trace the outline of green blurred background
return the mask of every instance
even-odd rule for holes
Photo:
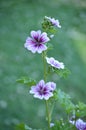
[[[54,17],[60,21],[62,28],[58,30],[57,34],[52,41],[54,45],[54,50],[49,51],[49,56],[54,56],[58,61],[63,61],[66,66],[71,70],[71,75],[66,79],[60,78],[55,75],[51,76],[53,81],[57,82],[57,87],[60,88],[67,93],[71,95],[73,102],[82,101],[86,103],[86,42],[85,44],[86,38],[86,1],[84,0],[0,0],[0,81],[1,79],[0,86],[0,130],[13,130],[13,126],[18,123],[24,122],[34,128],[38,128],[42,127],[46,124],[45,119],[45,107],[43,102],[37,99],[33,99],[32,95],[28,95],[28,87],[16,83],[16,79],[18,79],[23,76],[32,77],[38,81],[43,78],[42,73],[43,72],[42,67],[41,56],[38,54],[33,54],[25,49],[24,46],[25,41],[31,30],[36,30],[41,29],[41,23],[44,16],[50,16]],[[63,114],[58,105],[55,109],[54,119],[55,118],[59,117]]]

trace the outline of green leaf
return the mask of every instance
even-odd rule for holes
[[[70,96],[59,89],[57,92],[57,99],[58,101],[66,111],[67,114],[69,114],[75,110],[75,106],[71,101],[71,100]]]
[[[68,78],[66,77],[70,74],[70,70],[66,68],[62,69],[59,69],[53,68],[53,71],[58,75],[61,77]]]
[[[51,26],[53,27],[50,27],[48,31],[53,34],[55,34],[57,30],[56,31],[55,27]]]
[[[32,128],[31,128],[25,124],[25,130],[32,130]]]
[[[33,129],[29,127],[25,124],[23,123],[19,123],[21,124],[16,125],[15,130],[31,130]]]
[[[51,74],[55,73],[59,76],[65,78],[67,78],[70,73],[70,70],[65,67],[64,69],[58,69],[49,65],[48,70],[48,74],[50,74],[51,72]]]
[[[79,117],[86,117],[86,104],[85,104],[81,102],[79,102],[76,106],[76,116]]]
[[[21,123],[15,126],[15,130],[43,130],[41,129],[34,129],[23,123]]]
[[[54,125],[55,126],[50,129],[53,130],[76,130],[75,126],[70,124],[68,120],[65,120],[65,121],[62,119],[58,120],[57,120]]]
[[[24,84],[28,86],[31,86],[36,84],[36,81],[30,78],[25,77],[21,77],[23,78],[17,80],[18,83],[20,83]]]

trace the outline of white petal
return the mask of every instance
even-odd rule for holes
[[[43,99],[43,95],[39,95],[37,92],[34,96],[34,97],[39,99]]]
[[[47,100],[54,95],[53,94],[53,93],[50,92],[44,96],[44,99]]]
[[[42,80],[37,84],[38,88],[40,86],[45,86],[45,84],[44,80]]]
[[[47,50],[47,46],[46,46],[42,44],[40,45],[42,46],[38,47],[37,52],[39,53],[43,53],[41,52]]]
[[[39,30],[37,31],[31,31],[31,34],[32,38],[36,39],[34,38],[36,37],[40,37],[41,33],[41,31]]]

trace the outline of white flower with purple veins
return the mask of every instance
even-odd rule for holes
[[[77,129],[78,130],[86,130],[86,122],[82,121],[84,120],[78,119],[75,124],[75,125]]]
[[[44,52],[47,48],[48,47],[44,44],[47,43],[50,39],[48,37],[46,32],[41,33],[41,31],[39,30],[37,31],[31,31],[31,37],[28,37],[26,40],[26,44],[25,42],[24,47],[31,51],[33,53],[37,53],[35,52],[42,53],[43,50]]]
[[[57,27],[60,28],[61,28],[61,26],[58,20],[55,20],[55,18],[53,18],[45,16],[45,20],[46,19],[51,22],[52,25]]]
[[[32,95],[33,93],[35,98],[36,98],[48,100],[49,98],[53,96],[53,91],[55,90],[56,86],[57,85],[53,82],[49,82],[45,84],[44,80],[41,80],[36,86],[32,86],[30,92]]]
[[[64,65],[63,62],[60,62],[56,60],[52,57],[48,58],[47,56],[46,59],[47,63],[51,65],[51,66],[56,68],[59,69],[64,69]]]

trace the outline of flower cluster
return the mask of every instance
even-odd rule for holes
[[[52,57],[48,57],[47,55],[48,55],[47,53],[50,48],[48,47],[50,47],[48,42],[53,38],[55,33],[56,33],[57,28],[61,28],[61,26],[58,20],[54,18],[45,16],[43,21],[42,24],[42,29],[45,31],[41,32],[41,30],[37,30],[37,31],[32,30],[29,37],[28,36],[24,45],[24,47],[28,50],[29,50],[33,53],[37,53],[41,54],[42,53],[44,72],[44,79],[40,80],[36,85],[36,82],[33,80],[29,79],[28,81],[27,79],[21,80],[23,79],[19,80],[23,82],[26,84],[28,83],[29,86],[31,86],[29,93],[32,94],[33,94],[34,98],[37,98],[42,100],[46,100],[46,113],[48,125],[48,130],[56,128],[55,129],[55,130],[59,129],[60,130],[64,129],[66,130],[66,125],[67,127],[67,129],[71,129],[75,127],[78,130],[86,130],[86,122],[80,119],[76,119],[78,118],[74,116],[78,114],[76,113],[75,115],[74,112],[77,112],[77,105],[75,105],[70,101],[70,97],[63,92],[62,92],[59,90],[56,91],[56,83],[49,81],[51,82],[47,82],[47,77],[52,71],[59,75],[64,77],[66,76],[68,71],[65,66],[63,62],[60,62]],[[56,100],[60,102],[65,109],[65,112],[70,114],[73,112],[74,115],[73,115],[69,121],[69,122],[64,122],[63,123],[63,119],[56,121],[58,122],[52,123],[52,117],[51,119],[52,114],[52,110],[54,105],[56,101]],[[78,110],[80,110],[79,106],[83,106],[82,108],[86,110],[86,108],[82,103],[78,105]],[[69,124],[70,123],[72,124],[71,128]],[[45,65],[48,64],[49,68]],[[69,127],[68,128],[67,124],[68,123]],[[68,117],[70,116],[69,114]],[[54,98],[51,98],[52,97]],[[49,100],[50,99],[52,100]]]
[[[44,80],[43,80],[39,81],[39,82],[36,86],[32,86],[30,92],[32,95],[33,93],[35,98],[36,98],[48,100],[49,98],[53,96],[53,91],[55,90],[56,86],[57,85],[53,82],[49,82],[45,83]]]
[[[54,35],[52,35],[54,34],[50,35],[50,38],[48,37],[46,32],[43,32],[42,34],[41,30],[36,31],[32,30],[34,31],[31,31],[31,37],[27,37],[26,41],[24,45],[24,47],[31,51],[33,53],[37,53],[35,52],[41,53],[46,50],[47,50],[47,47],[45,43],[49,42],[51,37],[52,39]],[[58,20],[56,20],[53,18],[45,16],[46,21],[49,21],[47,22],[51,24],[48,26],[52,26],[56,27],[61,28],[61,26]]]
[[[32,52],[33,53],[41,53],[46,50],[48,49],[46,48],[48,48],[46,43],[50,41],[50,38],[53,38],[54,35],[53,34],[49,36],[51,37],[49,38],[47,33],[45,32],[41,32],[41,30],[37,30],[39,31],[31,31],[30,36],[31,34],[31,36],[27,38],[25,43],[24,46],[26,48]],[[30,92],[32,95],[33,93],[35,98],[36,98],[48,100],[49,98],[53,96],[53,92],[55,89],[56,88],[56,84],[53,82],[51,82],[45,83],[44,80],[41,80],[36,86],[32,86]],[[56,60],[52,57],[50,58],[46,57],[45,59],[49,65],[50,64],[53,68],[54,67],[58,69],[64,69],[64,65],[63,63]],[[45,16],[45,21],[48,22],[49,26],[51,26],[61,28],[61,26],[58,20],[56,20],[53,18]]]

